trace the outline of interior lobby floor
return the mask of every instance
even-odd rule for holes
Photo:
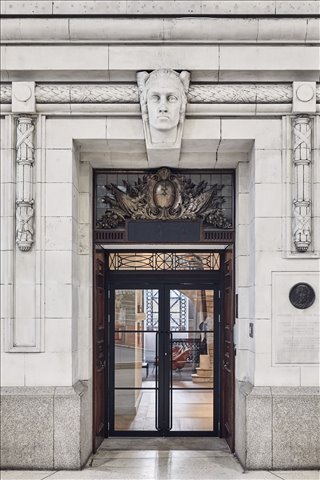
[[[172,395],[172,414],[173,420],[172,431],[213,431],[213,392],[209,390],[198,389],[194,390],[173,390]],[[146,390],[142,392],[135,416],[121,415],[116,415],[115,420],[116,430],[122,430],[127,431],[131,430],[146,431],[155,431],[155,391]],[[207,388],[213,387],[210,383]],[[180,382],[185,384],[188,382]]]
[[[86,467],[81,471],[0,471],[0,480],[105,480],[210,480],[247,480],[319,480],[319,471],[279,471],[254,471],[244,472],[240,464],[229,450],[226,444],[222,439],[214,438],[121,438],[105,439],[98,451],[88,462]]]

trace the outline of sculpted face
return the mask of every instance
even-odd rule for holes
[[[151,128],[162,131],[175,130],[179,122],[182,98],[181,93],[181,87],[179,87],[179,80],[176,81],[172,79],[167,79],[164,81],[151,81],[148,86],[147,97],[147,104],[150,126]]]

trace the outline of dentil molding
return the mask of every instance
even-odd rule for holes
[[[258,103],[265,104],[290,104],[293,100],[293,88],[292,84],[261,84],[218,84],[190,85],[187,96],[188,103],[195,104],[254,104]],[[135,104],[139,103],[139,90],[137,85],[125,84],[45,84],[38,83],[35,87],[35,95],[36,103],[41,104],[110,104],[114,103],[131,104]],[[11,84],[2,84],[0,88],[0,103],[6,104],[10,104],[12,100],[12,88]],[[316,102],[320,104],[320,85],[318,84],[316,90]]]

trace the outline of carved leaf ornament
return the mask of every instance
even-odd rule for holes
[[[208,187],[207,182],[202,181],[197,185],[183,175],[175,174],[168,168],[161,168],[156,173],[146,174],[132,185],[125,180],[122,187],[111,184],[105,186],[107,192],[103,200],[106,205],[105,214],[98,220],[97,227],[103,229],[110,229],[124,226],[127,219],[138,220],[188,220],[192,221],[203,220],[204,224],[213,228],[232,228],[231,224],[223,213],[222,206],[225,200],[220,193],[224,185],[215,185]]]

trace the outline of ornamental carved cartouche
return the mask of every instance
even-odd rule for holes
[[[172,173],[170,169],[164,167],[153,173],[146,174],[132,185],[123,180],[124,188],[111,184],[105,186],[107,193],[104,198],[104,202],[107,206],[105,214],[98,221],[97,228],[108,229],[123,227],[127,219],[138,220],[188,220],[192,221],[201,220],[208,226],[215,228],[231,228],[231,224],[225,217],[222,210],[222,206],[225,200],[223,196],[219,193],[224,185],[215,185],[208,187],[207,183],[203,181],[196,185],[189,179],[182,175]]]

